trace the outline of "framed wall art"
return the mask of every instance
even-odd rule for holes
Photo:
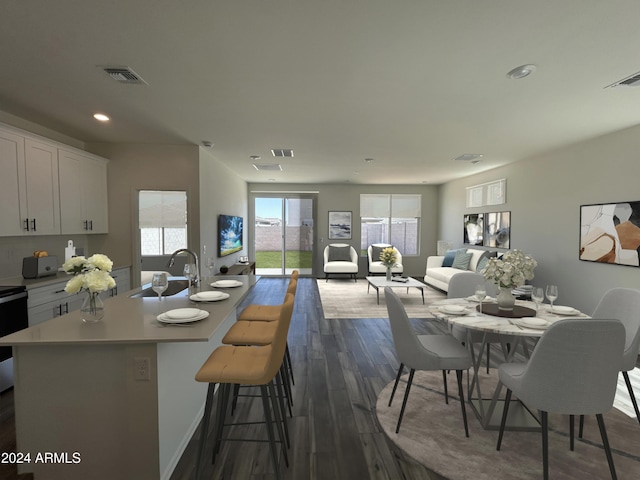
[[[344,240],[352,238],[352,211],[329,211],[329,234],[328,238],[331,240]]]
[[[484,222],[484,246],[509,249],[510,247],[510,213],[508,210],[503,212],[495,212],[485,213]]]
[[[477,214],[468,214],[464,215],[464,239],[462,243],[472,245],[479,246],[483,246],[484,221],[484,217],[482,213]]]
[[[584,205],[580,206],[580,234],[579,259],[585,261],[616,264],[640,267],[640,201]]]

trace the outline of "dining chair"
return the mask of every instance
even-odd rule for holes
[[[527,363],[504,363],[499,366],[499,380],[507,388],[496,450],[500,450],[512,393],[529,409],[539,409],[541,417],[543,465],[544,479],[549,479],[548,442],[548,413],[575,415],[595,414],[597,419],[606,456],[613,480],[617,478],[603,418],[603,414],[612,408],[616,390],[619,367],[621,363],[625,340],[625,328],[618,319],[580,319],[572,318],[557,321],[550,325],[540,338]]]
[[[496,297],[496,286],[491,282],[486,281],[482,274],[474,272],[461,272],[454,275],[450,280],[447,294],[447,298],[451,299],[456,298],[465,298],[474,295],[476,286],[484,283],[487,296]],[[486,334],[486,370],[489,374],[490,366],[490,348],[492,343],[500,343],[504,342],[508,344],[513,343],[513,338],[504,336],[494,333],[487,333],[477,330],[469,329],[460,325],[452,325],[451,334],[457,339],[465,345],[469,338],[472,344],[481,344]]]
[[[396,391],[400,377],[406,365],[410,370],[409,376],[395,432],[399,432],[414,376],[416,370],[431,371],[441,370],[446,384],[446,370],[456,370],[459,394],[465,431],[465,435],[469,437],[468,427],[462,381],[463,370],[467,370],[473,365],[469,351],[450,335],[446,334],[438,335],[418,335],[412,326],[401,301],[391,287],[385,287],[384,291],[395,350],[401,363],[394,384],[389,402],[390,407]]]

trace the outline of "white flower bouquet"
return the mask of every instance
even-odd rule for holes
[[[387,247],[382,250],[380,254],[380,261],[388,268],[392,268],[397,265],[397,259],[396,250],[391,247]]]
[[[534,278],[534,270],[538,263],[530,256],[519,250],[515,249],[507,252],[503,255],[501,259],[495,258],[491,258],[481,272],[485,279],[492,281],[501,288],[514,288],[523,285],[526,280],[530,280]]]
[[[91,293],[98,293],[115,287],[116,283],[110,273],[112,269],[113,263],[106,255],[100,254],[95,254],[87,259],[83,256],[73,257],[63,264],[63,268],[66,273],[75,276],[68,281],[65,287],[65,291],[70,294],[78,293],[83,289]]]

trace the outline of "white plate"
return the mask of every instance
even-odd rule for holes
[[[196,308],[181,308],[179,309],[173,309],[163,313],[164,317],[170,319],[175,319],[173,320],[179,319],[192,318],[196,317],[200,314],[201,310]]]
[[[543,319],[535,317],[526,317],[513,321],[517,324],[523,327],[535,329],[544,329],[549,326],[549,322]]]
[[[218,301],[226,299],[230,297],[229,293],[218,291],[203,291],[205,292],[200,292],[189,297],[193,301],[198,301],[205,302]]]
[[[235,280],[219,280],[210,284],[212,287],[225,288],[230,288],[242,286],[243,284],[242,282]]]
[[[461,305],[444,305],[439,307],[440,311],[445,312],[443,313],[458,315],[463,315],[468,313],[468,311],[466,307]]]
[[[554,306],[550,308],[550,312],[562,315],[573,314],[579,313],[579,311],[571,307],[565,306]]]
[[[192,323],[193,322],[199,321],[209,316],[209,311],[199,310],[200,314],[195,317],[189,318],[178,319],[170,318],[166,317],[166,313],[161,314],[156,317],[159,322],[170,324]]]

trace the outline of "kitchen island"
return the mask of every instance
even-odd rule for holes
[[[99,323],[89,324],[83,322],[78,310],[0,339],[0,345],[13,345],[15,380],[14,392],[17,447],[16,459],[30,460],[17,466],[19,473],[33,472],[35,479],[168,479],[202,418],[207,385],[193,380],[197,371],[236,319],[236,309],[258,280],[256,276],[232,277],[242,282],[241,287],[225,289],[231,298],[217,302],[192,304],[186,291],[159,301],[156,297],[132,297],[139,289],[105,300],[105,316]],[[157,315],[171,309],[195,306],[209,312],[209,317],[188,326],[166,326],[155,319]],[[200,288],[210,291],[209,281]]]

